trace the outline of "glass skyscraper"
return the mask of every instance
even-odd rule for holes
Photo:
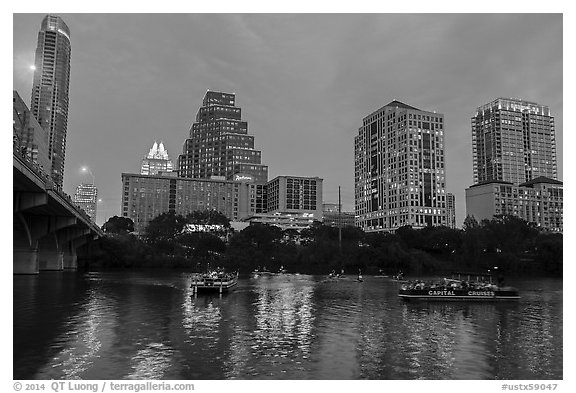
[[[446,183],[444,145],[444,114],[421,110],[398,101],[393,101],[387,105],[365,117],[354,141],[355,157],[355,207],[357,219],[356,225],[365,231],[394,231],[400,227],[407,225],[417,228],[428,226],[446,225]]]
[[[38,36],[37,47],[35,55],[35,68],[31,101],[31,111],[40,125],[49,134],[48,151],[51,162],[51,169],[47,170],[58,188],[62,188],[63,181],[68,117],[70,66],[71,51],[70,32],[68,27],[60,17],[48,14],[42,21]]]
[[[473,162],[474,184],[495,180],[510,182],[517,185],[537,178],[542,176],[553,179],[557,179],[555,130],[554,121],[547,106],[531,102],[515,99],[499,98],[489,103],[478,107],[476,113],[471,119],[472,127]]]
[[[178,158],[178,172],[180,177],[195,178],[202,178],[221,177],[230,181],[238,174],[247,175],[257,182],[266,182],[268,175],[268,166],[261,164],[261,151],[254,148],[254,136],[248,135],[248,127],[247,122],[241,119],[241,109],[235,105],[235,94],[207,91],[204,97],[202,107],[197,111],[196,119],[184,144],[182,153]]]

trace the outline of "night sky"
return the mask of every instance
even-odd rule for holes
[[[72,58],[64,190],[72,196],[83,177],[80,167],[89,166],[99,190],[98,224],[121,212],[121,173],[139,173],[141,161],[155,141],[163,141],[175,165],[206,90],[236,93],[236,102],[262,156],[262,163],[269,166],[269,180],[279,175],[316,176],[324,179],[324,203],[337,202],[339,185],[345,210],[354,209],[354,139],[364,117],[395,99],[417,108],[445,114],[447,191],[456,194],[458,227],[465,217],[464,189],[472,184],[471,119],[477,107],[500,97],[518,98],[550,106],[556,125],[559,179],[563,180],[563,14],[74,14],[59,13],[71,30]],[[43,14],[13,14],[13,87],[29,106],[32,85],[34,53]]]

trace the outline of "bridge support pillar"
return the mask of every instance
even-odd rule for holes
[[[16,246],[13,250],[13,274],[38,274],[39,272],[38,253],[37,249],[27,248],[16,248]]]
[[[40,271],[59,271],[63,270],[64,266],[63,262],[64,260],[63,254],[65,254],[61,251],[43,251],[43,250],[38,253],[38,265]]]
[[[63,259],[63,266],[64,270],[75,270],[78,268],[78,264],[76,250],[75,248],[71,247],[71,250],[64,252]]]

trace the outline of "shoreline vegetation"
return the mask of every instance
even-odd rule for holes
[[[399,228],[395,233],[366,233],[357,227],[345,226],[341,230],[343,240],[339,243],[339,228],[314,223],[311,228],[299,231],[254,223],[241,231],[231,229],[229,220],[223,214],[213,211],[198,211],[185,216],[165,213],[153,219],[139,236],[134,233],[131,219],[114,216],[102,226],[106,234],[100,241],[99,248],[91,260],[78,260],[85,270],[105,270],[162,268],[198,272],[217,267],[246,274],[258,268],[277,273],[283,267],[288,273],[323,274],[343,269],[348,274],[355,274],[360,270],[367,275],[394,275],[400,271],[409,276],[427,276],[459,271],[485,272],[496,267],[506,276],[532,276],[563,277],[563,234],[540,231],[525,221],[513,216],[500,216],[478,222],[472,217],[467,217],[461,230],[444,227],[429,227],[422,229],[413,229],[408,226]],[[209,232],[198,231],[199,228],[210,228]],[[191,226],[195,228],[195,232],[184,230]]]

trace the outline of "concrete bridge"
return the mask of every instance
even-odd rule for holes
[[[43,270],[53,270],[76,269],[78,265],[78,256],[86,253],[93,249],[94,243],[97,239],[103,236],[103,232],[82,209],[75,205],[69,196],[57,188],[48,176],[36,165],[29,161],[15,150],[13,156],[13,274],[37,274]]]

